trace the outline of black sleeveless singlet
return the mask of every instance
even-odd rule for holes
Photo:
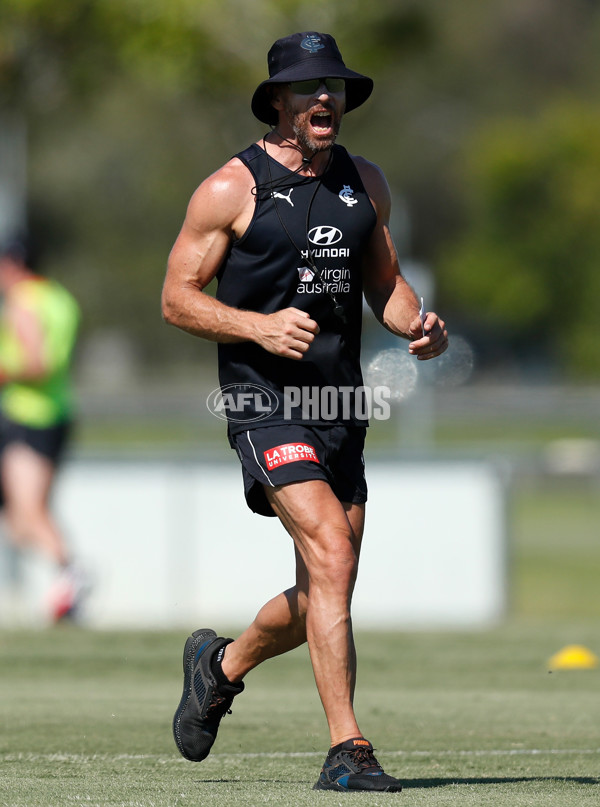
[[[354,396],[363,394],[360,355],[362,312],[362,253],[375,225],[376,215],[353,161],[343,147],[334,145],[330,165],[322,176],[308,182],[273,159],[256,143],[237,155],[253,174],[256,184],[256,207],[251,223],[242,237],[233,243],[218,273],[217,299],[231,307],[268,314],[292,306],[307,312],[319,325],[320,332],[301,361],[275,356],[252,342],[218,344],[219,376],[223,396],[245,390],[242,407],[233,405],[227,412],[230,435],[254,427],[295,423],[367,425],[363,405],[355,406]],[[336,389],[343,398],[333,418],[331,405],[325,415],[314,416],[315,409],[290,406],[290,400],[297,401],[299,389],[313,391],[325,387]],[[325,284],[343,309],[345,322],[333,312],[335,305],[325,288]],[[319,272],[315,273],[304,258],[309,248]],[[252,390],[266,390],[253,397]]]

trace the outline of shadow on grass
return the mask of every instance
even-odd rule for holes
[[[510,784],[533,782],[562,782],[589,785],[600,785],[600,778],[595,777],[553,776],[539,777],[482,777],[460,778],[437,778],[407,779],[400,777],[404,790],[413,789],[438,788],[454,785],[477,785]],[[195,784],[207,784],[240,785],[246,787],[251,784],[267,784],[302,785],[313,784],[305,780],[299,780],[267,778],[257,779],[232,779],[220,778],[218,779],[196,779]]]
[[[461,778],[438,778],[406,779],[400,777],[404,789],[414,789],[444,787],[449,785],[508,784],[530,782],[564,782],[582,784],[596,785],[600,784],[600,778],[594,777],[554,776],[536,776],[532,777],[483,777]]]
[[[311,785],[315,782],[306,780],[276,779],[275,778],[269,779],[229,779],[222,778],[218,779],[200,779],[194,780],[194,784],[212,784],[239,785],[245,787],[252,784],[292,785]]]

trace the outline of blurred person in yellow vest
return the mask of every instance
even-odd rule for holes
[[[70,435],[73,417],[73,397],[70,378],[70,367],[80,319],[79,306],[71,294],[56,281],[40,276],[32,241],[19,236],[0,247],[0,496],[7,536],[17,547],[42,553],[57,565],[57,576],[48,597],[49,616],[55,621],[74,616],[88,587],[83,572],[74,561],[64,536],[49,508],[50,495],[57,468]]]

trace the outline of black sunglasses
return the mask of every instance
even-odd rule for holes
[[[294,94],[305,95],[310,95],[315,94],[320,87],[324,84],[328,92],[333,93],[337,93],[342,92],[345,88],[345,80],[341,78],[325,77],[327,78],[318,78],[289,82],[288,85]]]

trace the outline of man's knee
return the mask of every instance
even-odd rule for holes
[[[354,584],[358,567],[358,558],[352,542],[352,534],[348,528],[324,524],[320,528],[321,535],[315,544],[309,564],[309,571],[311,583],[319,583],[338,586],[343,589]]]

